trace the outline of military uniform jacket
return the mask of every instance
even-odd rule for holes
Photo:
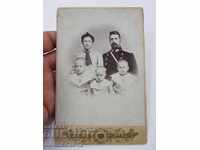
[[[134,54],[132,53],[130,53],[121,49],[116,49],[118,50],[111,50],[108,52],[103,54],[103,58],[104,66],[106,69],[107,77],[113,74],[114,73],[118,72],[117,67],[117,62],[115,61],[118,60],[117,61],[122,60],[126,60],[128,62],[129,68],[129,72],[132,73],[136,73],[137,71],[137,66]],[[116,60],[113,58],[113,56],[116,58]]]

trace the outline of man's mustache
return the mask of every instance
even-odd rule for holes
[[[117,43],[113,42],[111,45],[111,47],[115,49],[115,48],[119,48],[119,45]]]

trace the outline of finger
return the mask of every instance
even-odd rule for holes
[[[47,61],[52,71],[55,71],[56,69],[56,51],[55,51],[51,53],[49,53],[49,54],[44,56],[44,61]]]
[[[46,124],[47,123],[49,118],[48,113],[48,111],[44,105],[43,107],[43,122]]]
[[[54,81],[52,69],[50,64],[51,64],[50,58],[48,57],[44,57],[43,68],[43,89],[44,93],[43,97],[44,101],[44,105],[46,108],[48,112],[48,116],[52,116],[50,115],[54,114],[55,100],[55,89],[54,82],[56,81]]]
[[[47,52],[55,48],[56,48],[56,32],[54,31],[50,31],[46,32],[43,32],[43,52]]]
[[[51,71],[53,78],[53,85],[55,88],[56,84],[56,52],[56,51],[49,54],[44,56],[44,61],[47,61],[48,64],[51,70]]]

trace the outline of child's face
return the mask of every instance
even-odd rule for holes
[[[78,60],[75,62],[75,72],[78,74],[82,74],[85,70],[85,64],[84,60],[80,60],[82,59]]]
[[[99,82],[103,81],[105,77],[105,73],[103,72],[98,72],[97,70],[96,75],[96,81]]]
[[[122,61],[118,63],[118,71],[120,75],[126,75],[129,69],[128,64],[127,62],[123,61]]]

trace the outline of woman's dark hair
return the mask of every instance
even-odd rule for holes
[[[90,37],[92,40],[93,43],[95,40],[94,36],[87,32],[86,34],[85,32],[85,34],[81,36],[81,41],[82,43],[85,37]]]

